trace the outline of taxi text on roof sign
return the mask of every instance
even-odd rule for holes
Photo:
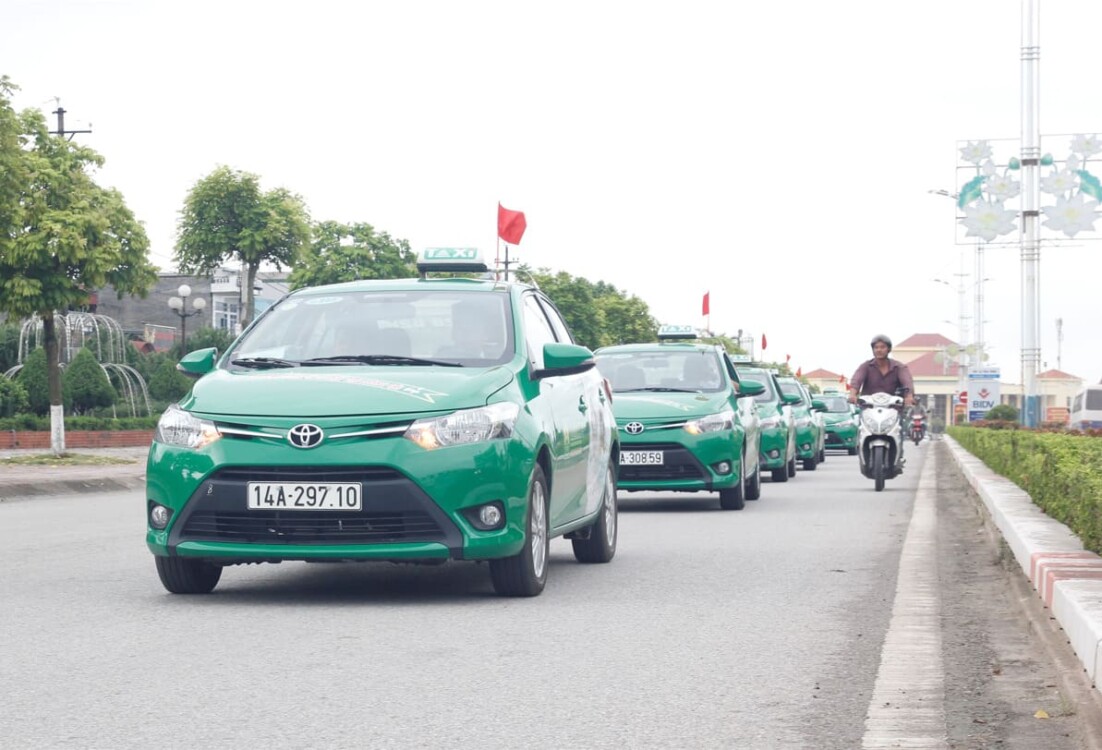
[[[752,357],[748,354],[730,354],[729,356],[733,364],[734,363],[741,363],[750,364],[752,361]]]
[[[484,272],[488,269],[478,248],[468,247],[450,248],[446,247],[425,248],[421,253],[417,263],[418,271],[423,275],[429,271],[446,272]]]
[[[661,325],[657,334],[659,339],[694,339],[698,338],[698,333],[694,327],[686,325]]]
[[[437,260],[441,261],[446,260],[464,260],[473,261],[480,260],[478,249],[470,247],[464,248],[457,248],[437,247],[435,248],[427,248],[423,251],[422,260],[428,261]]]

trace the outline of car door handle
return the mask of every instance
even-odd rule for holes
[[[585,396],[579,397],[578,410],[583,413],[587,412],[588,408],[587,403],[586,405]]]

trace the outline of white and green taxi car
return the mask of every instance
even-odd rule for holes
[[[621,445],[617,486],[624,491],[718,492],[720,507],[732,510],[743,509],[745,500],[759,499],[761,490],[758,450],[759,419],[752,398],[764,390],[760,384],[742,382],[725,350],[719,346],[696,342],[697,332],[690,326],[662,326],[657,343],[620,345],[600,348],[595,353],[599,369],[612,385],[614,411]]]
[[[267,310],[222,355],[211,349],[188,353],[178,367],[198,379],[188,395],[162,415],[147,460],[146,539],[163,586],[172,593],[210,593],[228,565],[287,561],[328,562],[375,561],[439,563],[449,560],[488,561],[493,588],[503,595],[532,596],[542,592],[548,572],[549,538],[567,536],[579,562],[607,563],[615,553],[617,537],[616,474],[619,450],[610,394],[589,350],[576,344],[555,305],[532,285],[474,278],[427,278],[427,271],[486,271],[486,266],[467,248],[439,248],[423,253],[420,279],[359,281],[293,291]]]

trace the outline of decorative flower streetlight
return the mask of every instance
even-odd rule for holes
[[[192,311],[186,311],[186,302],[192,293],[191,286],[184,284],[177,289],[178,296],[171,297],[168,301],[168,305],[181,320],[181,354],[186,354],[186,322],[187,318],[200,314],[206,305],[206,300],[200,296],[192,300]]]

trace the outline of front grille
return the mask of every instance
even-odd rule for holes
[[[838,443],[839,444],[844,444],[844,439],[834,432],[829,431],[826,433],[825,442],[828,444]]]
[[[620,465],[617,478],[622,482],[636,482],[685,480],[706,480],[709,476],[706,470],[692,454],[680,444],[672,443],[653,443],[648,444],[626,443],[621,445],[622,451],[663,451],[665,462],[661,465]]]
[[[262,543],[332,544],[393,543],[411,541],[444,541],[444,533],[438,524],[426,513],[419,511],[396,512],[270,511],[245,511],[244,512],[200,511],[191,514],[182,533],[185,537],[219,541]]]
[[[394,468],[375,466],[247,466],[221,468],[199,485],[183,510],[170,535],[170,545],[193,541],[300,545],[414,543],[441,543],[452,549],[462,548],[462,536],[457,526],[417,484]],[[341,510],[335,511],[271,509],[251,510],[247,508],[247,486],[249,482],[359,482],[362,486],[362,509],[358,511]]]

